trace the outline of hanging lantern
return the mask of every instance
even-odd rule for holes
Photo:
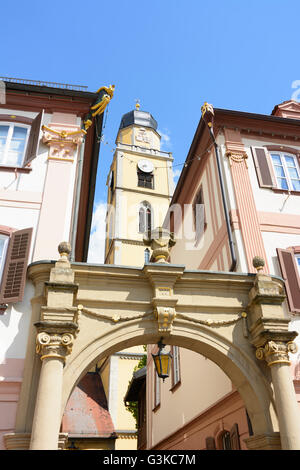
[[[165,351],[165,346],[162,342],[162,337],[161,339],[158,343],[158,346],[159,350],[157,354],[152,354],[153,359],[158,377],[162,378],[164,382],[164,380],[168,377],[169,377],[169,373],[172,356],[172,354]]]

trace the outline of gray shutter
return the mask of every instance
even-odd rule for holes
[[[206,450],[216,450],[215,439],[212,437],[207,437],[206,440]]]
[[[277,186],[275,177],[273,173],[272,165],[270,159],[267,149],[263,147],[251,147],[253,157],[258,179],[260,187],[272,188]]]
[[[298,268],[296,264],[294,252],[291,250],[277,249],[278,257],[283,279],[285,280],[285,285],[289,307],[291,312],[300,313],[300,277],[298,272]]]
[[[240,441],[238,428],[238,424],[236,422],[231,429],[230,433],[231,449],[234,450],[240,450]]]
[[[23,299],[26,277],[27,265],[32,232],[33,228],[28,228],[22,230],[16,231],[11,234],[7,254],[5,266],[2,279],[0,294],[0,303],[6,303],[17,302]]]
[[[31,127],[29,138],[28,140],[26,153],[24,161],[23,166],[25,166],[32,160],[37,156],[39,141],[39,137],[40,133],[41,125],[43,118],[44,110],[42,110],[36,117],[33,121]]]

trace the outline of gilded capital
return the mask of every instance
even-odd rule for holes
[[[262,347],[257,348],[256,355],[257,359],[261,360],[265,360],[268,366],[271,366],[275,364],[281,364],[285,363],[290,365],[291,363],[289,359],[289,353],[293,353],[297,352],[297,348],[296,344],[292,341],[287,342],[275,341],[269,341]]]

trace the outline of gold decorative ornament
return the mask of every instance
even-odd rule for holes
[[[248,166],[247,162],[248,156],[246,153],[242,153],[240,154],[231,152],[227,152],[226,155],[229,159],[230,166],[232,166],[232,162],[239,163],[245,162],[246,167],[248,170]]]
[[[202,117],[206,122],[208,126],[208,127],[212,128],[213,124],[214,113],[214,109],[212,105],[206,102],[205,101],[201,108]]]
[[[50,134],[54,134],[58,136],[59,136],[59,138],[64,140],[71,136],[76,135],[82,134],[86,134],[86,131],[83,129],[81,129],[74,131],[69,132],[65,130],[59,131],[55,129],[49,127],[43,124],[42,129],[44,132],[46,131],[50,133]],[[47,134],[46,136],[45,134],[45,139],[47,139]],[[51,137],[49,136],[48,136],[49,139]]]
[[[98,89],[96,93],[100,93],[100,91],[105,90],[106,94],[104,94],[100,102],[99,103],[95,102],[97,103],[91,107],[92,113],[92,117],[103,113],[107,105],[110,101],[112,98],[114,93],[115,85],[110,85],[109,87],[105,87],[105,86]]]
[[[84,121],[84,126],[86,131],[92,124],[92,120],[88,119]]]
[[[157,320],[158,324],[158,331],[162,333],[170,333],[171,331],[173,322],[176,316],[175,308],[171,307],[159,306],[155,308],[154,313],[155,319]]]

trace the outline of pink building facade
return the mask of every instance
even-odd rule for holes
[[[201,117],[173,197],[166,223],[170,225],[177,241],[171,252],[171,263],[184,265],[187,270],[232,271],[247,273],[256,273],[252,261],[257,255],[265,260],[264,272],[284,278],[286,287],[285,313],[291,330],[300,332],[300,139],[300,103],[288,101],[275,107],[270,116],[228,110],[214,109],[213,130],[220,160],[220,174],[214,145],[206,123]],[[172,376],[157,387],[153,365],[149,360],[147,376],[147,394],[148,448],[161,449],[246,449],[245,440],[252,434],[251,423],[241,398],[223,372],[203,357],[189,351],[181,349],[176,352]],[[291,355],[291,369],[296,393],[300,403],[300,354]],[[173,383],[174,373],[177,377],[176,388]],[[299,335],[294,342],[299,345]]]
[[[5,98],[0,105],[0,324],[1,349],[0,356],[0,450],[5,448],[3,435],[15,429],[16,412],[23,378],[28,332],[32,327],[31,320],[33,287],[26,277],[27,264],[42,260],[56,260],[58,243],[68,240],[72,246],[73,261],[86,261],[99,147],[99,137],[96,132],[96,120],[98,133],[102,128],[103,115],[90,119],[90,108],[99,98],[99,94],[50,84],[38,85],[5,81]]]

